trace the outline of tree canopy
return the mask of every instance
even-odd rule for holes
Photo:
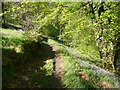
[[[87,2],[2,2],[2,13],[0,14],[2,17],[2,27],[7,28],[9,28],[17,30],[22,30],[26,32],[26,36],[30,37],[31,38],[37,42],[39,41],[37,36],[41,35],[45,37],[52,38],[59,41],[65,45],[75,49],[88,56],[92,59],[99,61],[102,61],[103,67],[103,68],[118,72],[120,71],[120,14],[120,2],[94,2],[91,1]]]

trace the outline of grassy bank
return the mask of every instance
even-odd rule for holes
[[[29,88],[48,87],[52,87],[51,81],[52,83],[53,77],[52,73],[53,71],[53,64],[54,52],[52,52],[52,48],[48,45],[46,41],[43,40],[41,36],[38,36],[38,34],[33,35],[33,33],[32,31],[28,32],[18,31],[9,29],[5,29],[1,28],[0,31],[0,32],[2,39],[2,62],[3,84],[3,88]],[[38,39],[39,41],[36,40]]]
[[[54,61],[56,53],[60,55],[62,59],[62,70],[61,81],[63,88],[100,88],[104,87],[109,88],[116,88],[120,87],[117,79],[114,73],[107,71],[100,67],[103,65],[101,60],[97,60],[86,55],[81,54],[80,52],[74,49],[61,44],[56,41],[52,39],[46,39],[44,40],[42,36],[40,36],[36,33],[31,32],[33,31],[27,32],[4,29],[0,28],[0,33],[2,36],[2,54],[3,64],[2,62],[3,70],[3,87],[18,88],[22,88],[26,87],[33,88],[39,87],[40,88],[49,88],[53,87],[54,75],[53,76],[54,70]],[[52,47],[49,46],[49,44],[53,44],[55,49],[55,51],[53,51]]]
[[[57,46],[57,52],[61,54],[62,54],[63,63],[62,64],[62,68],[63,66],[62,71],[63,69],[62,76],[62,82],[64,87],[67,88],[100,88],[104,87],[109,88],[116,88],[120,87],[118,82],[117,77],[114,76],[114,72],[113,74],[112,72],[106,73],[107,71],[101,68],[100,69],[100,70],[99,69],[99,67],[101,67],[102,63],[100,64],[101,61],[95,61],[89,57],[85,55],[80,55],[80,52],[78,52],[75,50],[71,48],[69,48],[53,40],[49,40],[49,42],[51,42]],[[79,61],[75,58],[74,57],[74,56],[80,59],[81,60],[86,62],[92,66],[86,65],[84,65],[84,63]],[[91,67],[93,66],[97,66],[98,68],[98,70],[95,70]],[[103,72],[101,71],[99,71],[101,70],[103,70]]]

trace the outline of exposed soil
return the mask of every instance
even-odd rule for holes
[[[57,78],[60,78],[61,76],[62,71],[62,67],[61,63],[62,63],[61,55],[60,54],[56,54],[55,61],[55,72],[54,73]]]
[[[53,87],[58,88],[62,88],[61,81],[60,83],[61,79],[62,67],[62,62],[61,55],[57,53],[56,52],[56,57],[54,59],[54,74],[53,72],[54,76],[54,82]],[[48,44],[52,47],[53,51],[56,51],[56,47],[57,48],[54,44]]]

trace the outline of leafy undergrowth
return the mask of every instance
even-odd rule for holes
[[[54,77],[52,74],[53,70],[53,59],[55,56],[55,52],[51,50],[53,49],[47,44],[47,40],[43,40],[41,36],[35,33],[32,33],[32,31],[28,32],[18,31],[5,29],[1,28],[0,33],[2,36],[2,62],[3,60],[2,67],[3,80],[2,78],[3,86],[3,88],[48,88],[52,87],[52,84]],[[39,41],[36,40],[39,39]]]
[[[118,79],[115,75],[114,73],[107,71],[101,68],[100,68],[102,64],[102,63],[100,64],[101,61],[95,61],[87,56],[87,57],[84,55],[80,55],[80,53],[79,52],[75,52],[75,50],[67,47],[55,41],[50,39],[49,42],[50,42],[55,45],[57,46],[57,52],[62,54],[63,63],[62,64],[62,68],[63,72],[62,73],[62,78],[61,76],[63,85],[66,88],[120,88],[119,84]]]
[[[48,39],[48,43],[46,38],[44,39],[38,34],[31,31],[29,32],[14,31],[12,30],[3,29],[3,31],[0,31],[3,34],[2,39],[2,49],[3,55],[2,53],[3,65],[3,88],[7,88],[5,87],[12,88],[50,88],[54,87],[54,78],[55,78],[53,74],[54,70],[54,63],[55,53],[56,53],[60,54],[63,62],[62,63],[62,74],[61,78],[62,86],[65,88],[102,88],[100,87],[109,88],[116,88],[120,87],[117,79],[114,74],[114,73],[107,71],[99,67],[102,67],[102,62],[99,60],[95,60],[92,58],[88,56],[82,54],[76,50],[72,48],[70,48],[51,39]],[[52,43],[55,47],[54,46],[55,51],[51,50],[53,49],[47,44]]]
[[[22,40],[23,34],[25,32],[21,31],[18,31],[10,29],[8,29],[0,28],[0,34],[7,38],[9,38],[14,39],[12,38],[16,39],[16,38],[20,40],[21,38]]]

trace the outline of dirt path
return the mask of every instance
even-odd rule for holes
[[[37,52],[41,51],[42,56],[38,57],[30,56],[33,58],[27,58],[27,61],[24,63],[14,65],[14,66],[12,67],[16,69],[14,73],[13,72],[9,73],[12,74],[12,78],[7,77],[9,78],[7,79],[3,79],[3,88],[47,88],[45,87],[51,88],[52,84],[51,86],[51,82],[53,78],[53,76],[51,75],[48,76],[46,75],[47,71],[39,68],[43,68],[43,67],[46,63],[44,62],[50,59],[54,59],[55,57],[55,51],[52,51],[52,47],[51,47],[48,45],[44,44],[40,44],[39,47],[38,51]],[[8,76],[10,76],[9,74]]]
[[[62,62],[61,55],[57,53],[55,54],[54,63],[54,73],[53,71],[54,78],[54,80],[53,83],[54,81],[53,86],[55,88],[62,88],[61,81],[62,65]],[[58,48],[53,44],[49,44],[52,48],[52,50],[56,52],[56,48]]]
[[[55,45],[51,44],[50,44],[46,46],[40,46],[40,50],[41,50],[45,53],[44,55],[46,56],[39,58],[31,58],[28,63],[25,63],[26,66],[25,66],[21,64],[15,69],[17,69],[17,73],[15,73],[13,78],[9,80],[5,81],[3,81],[3,87],[14,88],[59,88],[63,87],[61,85],[61,77],[62,67],[61,63],[62,63],[61,55],[57,53],[56,52],[57,47]],[[54,60],[53,67],[53,74],[48,76],[46,76],[46,70],[40,70],[40,68],[41,68],[45,65],[45,61],[49,59],[53,59]]]

